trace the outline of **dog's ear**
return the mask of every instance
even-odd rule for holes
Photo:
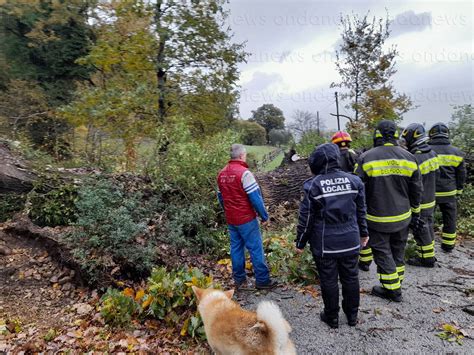
[[[192,289],[194,293],[195,294],[198,301],[200,301],[202,297],[204,290],[195,286],[192,286]]]
[[[232,299],[232,298],[234,294],[234,289],[230,289],[232,290],[224,291],[224,292],[227,298]]]

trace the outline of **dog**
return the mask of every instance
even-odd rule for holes
[[[219,355],[233,354],[238,355],[292,355],[297,353],[289,335],[291,327],[284,318],[278,306],[272,302],[264,301],[259,304],[255,313],[241,308],[236,302],[232,301],[234,290],[222,291],[210,288],[204,289],[192,286],[193,291],[198,301],[198,309],[203,321],[208,342],[213,351]]]

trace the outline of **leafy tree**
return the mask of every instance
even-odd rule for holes
[[[75,60],[87,54],[89,46],[94,37],[91,27],[88,23],[88,12],[94,1],[74,0],[63,1],[45,0],[19,1],[7,0],[0,4],[0,26],[3,36],[1,45],[3,54],[8,64],[0,69],[4,70],[3,80],[11,79],[30,80],[37,82],[46,93],[49,105],[55,106],[67,102],[75,88],[75,81],[88,80],[91,69],[78,64]],[[3,86],[9,86],[4,81]]]
[[[296,150],[298,154],[305,157],[309,157],[314,150],[317,146],[326,142],[325,138],[320,135],[315,131],[309,131],[305,132],[296,146]]]
[[[244,45],[231,42],[232,34],[225,22],[229,12],[224,8],[226,0],[206,0],[186,2],[177,0],[157,0],[154,5],[154,17],[153,22],[158,41],[154,55],[158,94],[158,111],[161,122],[168,114],[183,114],[183,108],[187,107],[186,101],[181,100],[181,96],[192,95],[204,89],[215,94],[222,93],[221,102],[226,109],[224,118],[231,118],[234,111],[237,97],[236,84],[239,75],[237,65],[245,59]]]
[[[251,122],[244,120],[238,120],[234,122],[237,131],[241,132],[241,139],[243,144],[250,145],[262,145],[266,144],[266,130],[262,126],[255,122]]]
[[[281,129],[272,129],[269,133],[269,141],[271,145],[279,146],[288,144],[292,139],[293,138],[291,133],[287,130]]]
[[[454,106],[454,112],[452,113],[451,120],[449,124],[450,131],[453,144],[459,147],[464,150],[467,155],[471,155],[474,150],[474,113],[473,109],[472,104],[463,104],[465,105]]]
[[[348,108],[354,109],[354,117],[351,121],[352,128],[359,127],[370,127],[382,117],[397,120],[401,119],[400,115],[412,108],[412,101],[405,95],[399,94],[394,88],[390,79],[396,73],[395,66],[395,58],[398,54],[395,46],[384,51],[384,45],[390,34],[388,18],[384,20],[382,18],[369,20],[367,13],[363,18],[356,15],[341,17],[342,35],[342,43],[336,53],[336,66],[341,78],[340,83],[332,83],[330,87],[338,87],[347,90],[341,97],[349,100]]]
[[[257,123],[264,127],[267,133],[267,142],[269,142],[269,132],[273,129],[284,129],[285,125],[285,118],[281,109],[278,108],[272,104],[265,104],[253,111],[252,112],[252,117],[249,121]]]

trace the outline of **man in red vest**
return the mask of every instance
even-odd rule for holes
[[[239,287],[246,282],[245,261],[245,247],[249,251],[255,274],[257,289],[270,289],[276,286],[277,282],[270,279],[269,270],[265,260],[259,224],[256,214],[260,216],[262,223],[266,223],[268,219],[268,214],[265,207],[260,189],[253,175],[248,168],[246,161],[247,154],[244,146],[240,144],[233,144],[230,151],[231,159],[228,163],[220,172],[217,177],[219,202],[224,209],[230,235],[231,247],[231,256],[233,275],[236,286]]]

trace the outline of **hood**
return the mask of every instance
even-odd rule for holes
[[[314,175],[326,174],[327,173],[335,170],[340,169],[339,159],[340,155],[339,147],[335,144],[331,143],[327,143],[319,146],[314,150],[309,159],[308,162],[311,170]]]

